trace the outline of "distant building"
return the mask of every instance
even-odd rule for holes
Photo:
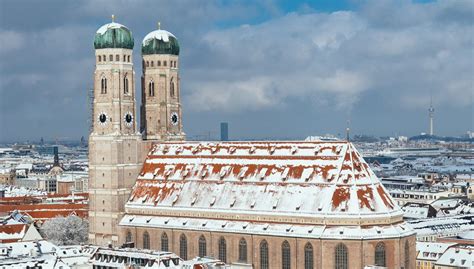
[[[221,141],[228,141],[229,139],[228,130],[229,132],[228,127],[228,123],[226,122],[221,122],[220,125],[220,135]]]

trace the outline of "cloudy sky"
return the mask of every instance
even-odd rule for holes
[[[392,135],[415,135],[428,130],[428,110],[431,94],[435,108],[435,132],[440,135],[458,135],[474,129],[474,1],[461,1],[330,1],[225,1],[99,1],[23,1],[0,1],[0,141],[51,139],[77,139],[88,134],[88,105],[87,92],[92,86],[94,63],[93,37],[97,28],[110,21],[110,15],[115,14],[118,22],[130,27],[135,37],[135,64],[137,80],[141,73],[139,44],[145,35],[156,28],[157,21],[178,37],[181,48],[180,60],[185,132],[192,138],[217,137],[220,121],[229,121],[231,139],[260,138],[303,138],[309,135],[343,133],[348,121],[354,134]]]

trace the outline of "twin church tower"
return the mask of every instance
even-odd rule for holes
[[[133,63],[133,55],[134,39],[130,30],[125,26],[115,22],[112,15],[112,22],[104,25],[97,30],[94,42],[96,61],[94,79],[93,123],[89,141],[89,239],[90,243],[102,245],[110,244],[118,245],[118,224],[124,213],[124,207],[145,158],[153,143],[161,141],[181,141],[186,137],[182,129],[181,115],[179,65],[179,45],[175,35],[159,28],[146,35],[141,45],[142,61],[140,121],[140,129],[137,125],[136,105],[135,74]]]

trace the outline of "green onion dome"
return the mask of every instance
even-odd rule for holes
[[[142,43],[142,55],[159,54],[166,54],[179,55],[179,50],[180,50],[178,41],[176,37],[171,33],[167,31],[159,29],[149,33],[145,37]]]
[[[118,23],[113,22],[104,25],[97,30],[94,41],[94,45],[95,49],[112,48],[116,48],[133,49],[134,44],[134,40],[131,31],[127,27],[123,25]]]

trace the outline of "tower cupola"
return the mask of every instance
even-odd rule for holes
[[[165,30],[161,30],[160,23],[158,23],[158,29],[147,34],[143,40],[142,45],[142,55],[159,54],[164,54],[179,55],[180,50],[178,41],[176,37],[171,33]]]
[[[94,45],[95,49],[114,48],[133,49],[134,45],[134,39],[131,31],[125,26],[114,21],[114,17],[112,14],[112,22],[104,25],[99,28],[96,32],[94,41]]]

